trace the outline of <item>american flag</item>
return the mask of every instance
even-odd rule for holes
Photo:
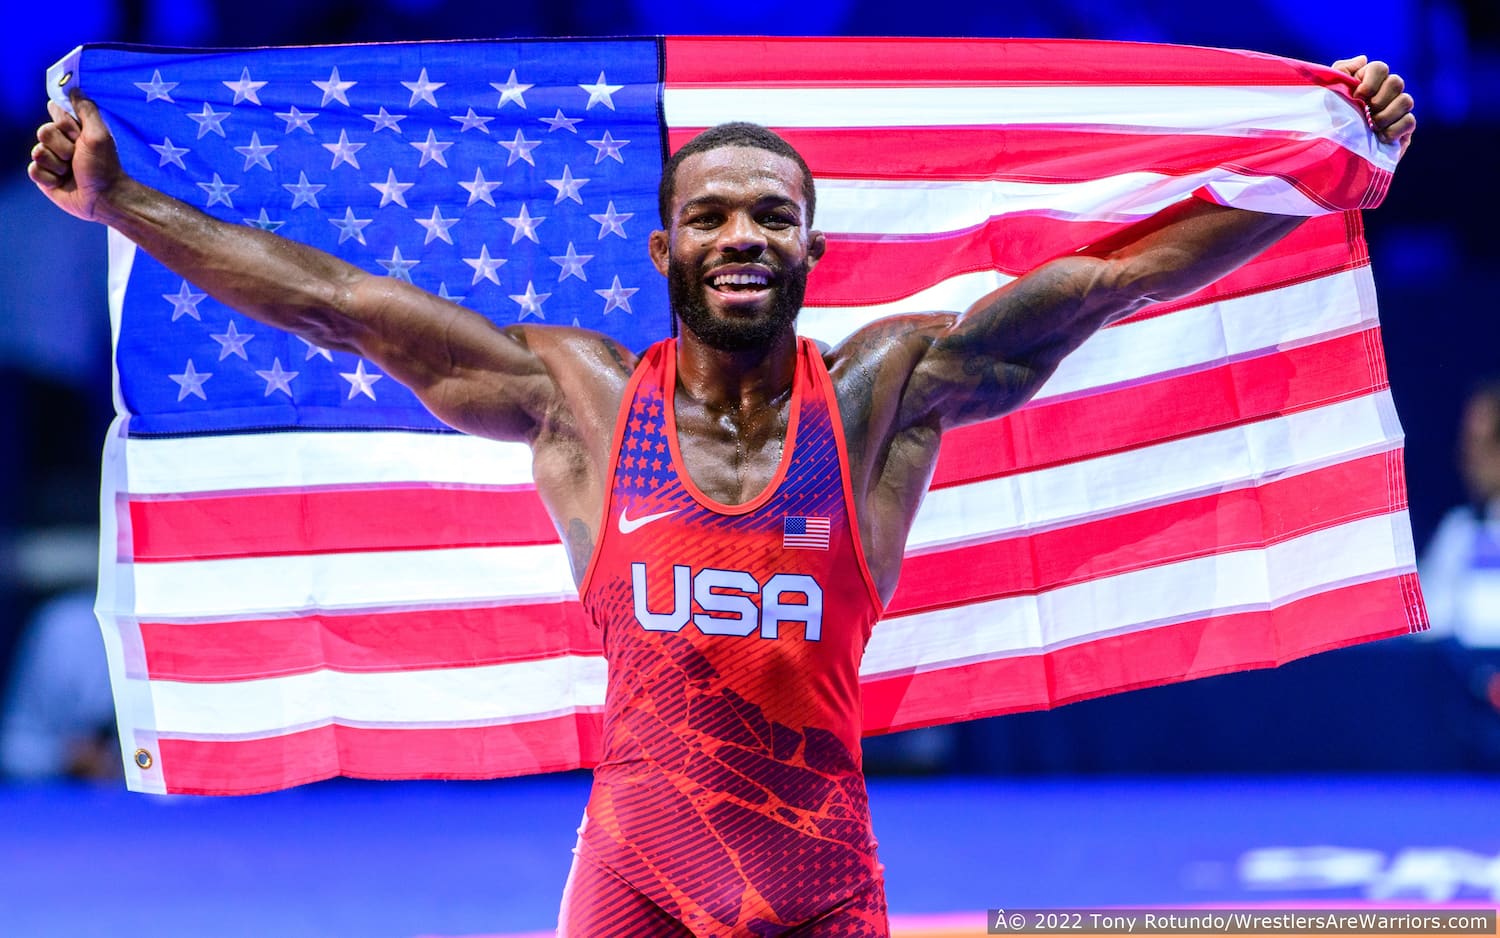
[[[1406,508],[1399,429],[1387,385],[1359,209],[1378,204],[1394,169],[1394,151],[1370,136],[1347,79],[1321,67],[1238,51],[1058,41],[669,38],[664,40],[518,41],[185,52],[86,46],[54,70],[53,95],[75,81],[102,106],[132,174],[233,224],[255,225],[338,252],[374,274],[407,278],[503,322],[534,321],[606,329],[636,350],[669,331],[664,285],[645,262],[662,154],[708,124],[740,118],[773,126],[809,158],[830,250],[811,280],[800,329],[831,343],[878,315],[965,306],[980,293],[1186,197],[1314,218],[1256,261],[1196,295],[1151,308],[1091,338],[1022,412],[949,435],[908,544],[904,578],[863,660],[865,727],[874,732],[1052,705],[1115,691],[1256,666],[1424,627]],[[111,241],[118,417],[106,450],[100,601],[131,788],[148,791],[250,793],[330,777],[488,777],[593,764],[606,674],[597,637],[583,618],[557,534],[531,490],[527,450],[451,434],[372,366],[250,322],[117,238]]]
[[[784,520],[784,532],[782,546],[787,549],[804,549],[825,550],[829,549],[830,519],[824,517],[786,516]]]

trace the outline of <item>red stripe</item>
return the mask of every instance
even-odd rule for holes
[[[1242,174],[1281,177],[1321,201],[1358,206],[1387,173],[1330,139],[1310,141],[1306,135],[1271,133],[1250,137],[1198,134],[1141,134],[1074,126],[975,126],[848,128],[774,128],[800,153],[819,179],[1007,180],[1043,183],[1074,183],[1135,171],[1181,176],[1221,164]],[[668,144],[674,152],[704,128],[672,128]]]
[[[887,616],[1044,591],[1168,563],[1279,543],[1319,529],[1406,508],[1405,491],[1393,491],[1388,481],[1403,468],[1398,450],[1364,457],[1264,484],[1210,494],[1144,510],[1038,532],[1027,532],[987,542],[928,550],[905,557],[901,582],[888,607]]]
[[[1076,221],[1036,214],[1008,215],[959,232],[919,236],[876,236],[829,234],[827,251],[807,283],[808,306],[865,306],[899,300],[961,274],[994,269],[1017,277],[1052,259],[1100,241],[1126,226],[1116,222]],[[1366,251],[1348,238],[1348,223],[1341,213],[1314,217],[1258,257],[1206,288],[1181,299],[1152,307],[1158,311],[1181,308],[1213,300],[1267,289],[1366,264]]]
[[[601,655],[600,638],[578,601],[520,604],[465,608],[442,607],[415,611],[331,613],[281,618],[192,623],[140,622],[141,639],[149,677],[154,680],[213,682],[275,677],[324,669],[361,673],[500,664],[573,654]]]
[[[1002,419],[951,431],[945,438],[932,484],[936,488],[1059,464],[1241,424],[1361,395],[1385,386],[1376,328],[1361,333],[1088,396],[1040,402]],[[414,550],[557,542],[556,534],[532,488],[474,489],[435,486],[371,487],[214,494],[209,496],[133,497],[128,502],[135,562],[150,562],[386,550]]]
[[[1413,574],[1404,574],[1370,582],[1333,589],[1268,610],[1220,615],[1092,641],[1047,652],[865,681],[862,686],[866,734],[898,730],[950,721],[955,713],[981,717],[1051,707],[1106,694],[1253,668],[1276,666],[1313,653],[1410,632],[1422,616]]]
[[[1377,327],[1365,331],[1197,371],[1083,396],[1042,400],[1002,418],[949,431],[945,436],[931,487],[939,488],[1067,463],[1244,424],[1362,396],[1387,386]]]
[[[1374,455],[1251,488],[1215,494],[1035,534],[929,551],[907,557],[902,583],[887,612],[896,614],[1039,591],[1163,563],[1278,542],[1314,530],[1406,507],[1403,495],[1392,491],[1388,480],[1401,474],[1400,452]],[[347,672],[379,672],[495,664],[575,654],[600,655],[599,639],[576,600],[563,603],[338,615],[201,623],[142,622],[140,632],[150,679],[207,682],[276,677],[325,669]]]
[[[425,729],[386,729],[328,726],[263,739],[236,741],[161,739],[158,744],[162,775],[169,794],[255,794],[340,776],[376,779],[483,779],[591,767],[597,760],[601,740],[600,715],[593,713],[577,713],[537,721],[495,726]]]
[[[665,83],[670,86],[699,85],[769,87],[818,85],[902,87],[951,84],[1168,85],[1302,85],[1311,83],[1339,89],[1353,89],[1355,81],[1331,69],[1258,53],[1183,46],[1070,40],[1001,40],[921,38],[671,37],[665,38]]]
[[[533,487],[459,488],[436,485],[407,484],[396,486],[322,487],[301,491],[243,492],[174,495],[169,497],[132,496],[129,501],[132,546],[136,562],[293,555],[345,551],[420,549],[435,546],[461,547],[512,546],[557,543],[559,538]]]

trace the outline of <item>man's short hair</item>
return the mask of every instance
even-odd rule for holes
[[[815,193],[812,173],[802,156],[783,138],[761,125],[745,122],[730,122],[714,126],[696,136],[674,153],[664,166],[659,187],[659,214],[664,228],[668,226],[675,189],[675,176],[680,163],[689,156],[724,147],[738,146],[761,149],[791,159],[799,168],[803,177],[802,190],[808,213],[808,225],[812,223],[815,207]]]

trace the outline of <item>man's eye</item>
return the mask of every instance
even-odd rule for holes
[[[722,223],[722,217],[716,213],[701,213],[689,217],[686,222],[689,226],[696,227],[712,227]]]

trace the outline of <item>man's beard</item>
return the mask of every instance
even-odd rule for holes
[[[772,307],[766,315],[754,317],[715,316],[707,306],[706,288],[700,280],[694,280],[679,262],[669,261],[668,274],[669,299],[672,309],[686,328],[708,346],[720,351],[737,352],[769,347],[773,340],[794,323],[803,303],[810,266],[804,263],[795,268],[782,271],[773,284]]]

